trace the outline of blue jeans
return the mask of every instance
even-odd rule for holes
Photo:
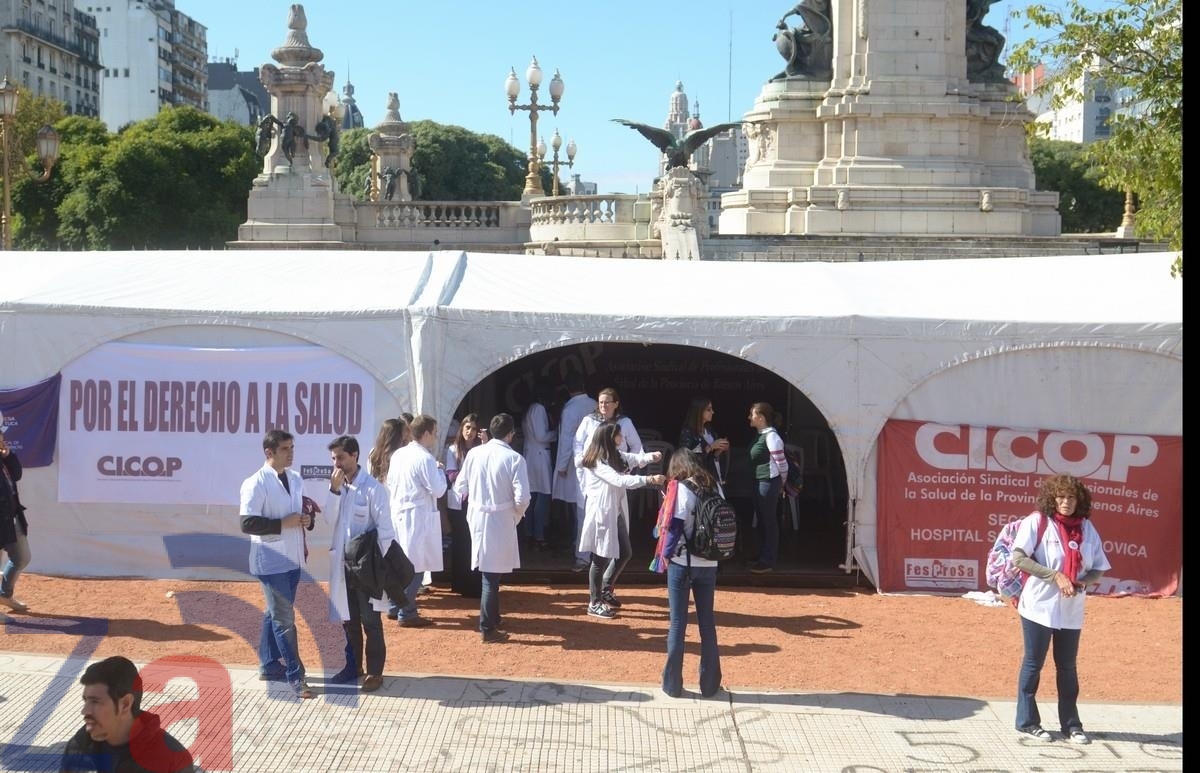
[[[0,581],[0,596],[12,598],[16,582],[22,571],[29,563],[31,559],[31,553],[26,533],[22,532],[20,524],[13,522],[16,533],[15,541],[0,547],[7,556]]]
[[[670,561],[667,571],[667,580],[670,620],[667,642],[667,658],[662,677],[662,689],[670,697],[680,697],[683,687],[682,671],[685,646],[685,638],[689,609],[689,589],[694,600],[701,642],[699,673],[700,694],[709,698],[719,690],[722,678],[715,624],[714,603],[717,567],[690,567]]]
[[[1015,728],[1020,729],[1041,725],[1041,718],[1036,702],[1036,695],[1040,682],[1040,674],[1052,643],[1055,667],[1060,728],[1064,735],[1075,729],[1083,730],[1078,711],[1079,682],[1076,663],[1081,633],[1081,629],[1053,629],[1021,617],[1024,653],[1019,673]]]
[[[499,596],[502,573],[481,572],[482,586],[482,591],[480,603],[480,619],[479,628],[481,633],[495,630],[500,625],[500,615]]]
[[[521,523],[522,534],[539,542],[544,540],[546,526],[549,519],[551,500],[551,495],[546,493],[532,492],[530,505],[525,517]]]
[[[305,668],[299,657],[295,619],[294,604],[302,569],[298,568],[288,572],[257,576],[263,590],[266,606],[259,646],[260,673],[267,675],[278,673],[280,659],[282,658],[284,675],[290,683],[305,677]]]
[[[765,566],[774,567],[778,557],[779,529],[778,508],[782,483],[782,477],[778,476],[769,480],[757,480],[754,502],[760,533],[760,549],[758,562]]]
[[[409,585],[405,589],[406,603],[403,607],[393,601],[390,606],[390,612],[395,612],[400,620],[410,619],[418,616],[417,601],[416,603],[417,595],[423,583],[424,575],[424,571],[416,571]]]

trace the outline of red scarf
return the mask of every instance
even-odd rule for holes
[[[653,571],[659,573],[665,573],[671,556],[665,555],[671,523],[674,516],[679,484],[677,480],[672,479],[668,481],[663,501],[660,507],[654,533],[657,538],[655,553],[649,568]]]
[[[1083,540],[1083,530],[1084,518],[1076,516],[1065,516],[1055,513],[1052,520],[1057,530],[1064,553],[1064,563],[1061,572],[1073,582],[1078,582],[1082,567],[1082,557],[1081,548]]]

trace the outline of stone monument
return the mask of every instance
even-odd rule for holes
[[[412,173],[411,158],[416,144],[399,112],[399,100],[396,92],[389,92],[384,118],[368,137],[368,144],[372,151],[372,176],[379,184],[370,197],[375,201],[412,201],[417,193]]]
[[[1025,131],[1033,118],[997,61],[1004,37],[981,21],[994,0],[914,0],[901,4],[871,0],[803,0],[779,21],[775,42],[788,65],[767,83],[742,121],[750,147],[741,190],[722,195],[720,234],[908,235],[919,236],[1057,236],[1060,231],[1057,193],[1036,191]],[[796,14],[804,25],[788,29],[787,19]]]
[[[306,31],[307,21],[302,4],[293,4],[289,9],[286,40],[270,54],[278,65],[267,63],[260,68],[260,79],[271,98],[271,115],[265,116],[256,133],[257,150],[263,158],[263,169],[253,183],[247,206],[247,222],[239,226],[239,241],[320,242],[341,242],[345,236],[335,220],[335,187],[331,169],[337,150],[336,129],[331,130],[332,114],[325,113],[325,99],[332,89],[334,73],[320,64],[324,53],[309,44]]]

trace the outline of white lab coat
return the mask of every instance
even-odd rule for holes
[[[303,480],[299,473],[289,468],[286,472],[290,487],[286,491],[277,474],[269,463],[265,463],[257,472],[245,479],[240,489],[239,515],[262,516],[278,520],[302,511]],[[269,575],[291,571],[306,566],[303,527],[298,525],[281,530],[279,535],[250,535],[251,543],[249,569],[252,575]]]
[[[531,492],[547,494],[552,493],[553,466],[550,454],[550,445],[556,438],[556,432],[550,428],[549,418],[545,407],[540,403],[532,403],[526,411],[522,423],[524,442],[523,448]]]
[[[377,530],[378,543],[382,556],[386,554],[395,538],[386,488],[367,473],[365,467],[360,466],[353,482],[344,482],[339,494],[329,493],[322,517],[333,526],[330,551],[330,579],[329,583],[330,621],[343,622],[349,620],[347,589],[343,559],[346,545],[354,538],[373,528]],[[378,606],[386,608],[381,598]]]
[[[582,419],[596,409],[596,401],[584,393],[570,398],[562,409],[558,432],[559,442],[557,451],[552,493],[554,499],[572,503],[582,503],[582,494],[574,460],[573,439]]]
[[[443,556],[441,519],[436,500],[446,492],[447,486],[445,475],[432,454],[418,442],[411,442],[392,453],[386,483],[390,498],[391,515],[397,540],[418,573],[443,570]]]
[[[619,473],[604,462],[600,462],[593,468],[581,468],[585,478],[585,515],[578,548],[579,552],[596,554],[605,558],[617,558],[620,552],[618,520],[623,517],[628,527],[629,517],[626,490],[643,487],[647,484],[648,476]],[[651,454],[630,454],[622,453],[625,463],[633,468],[651,462]]]
[[[586,496],[587,492],[587,483],[581,462],[595,432],[605,421],[597,411],[587,415],[582,419],[574,437],[574,462],[581,492]],[[617,449],[624,454],[640,454],[644,451],[642,442],[631,420],[624,416],[617,416],[617,423],[621,430],[622,442]],[[642,466],[638,464],[631,467]]]
[[[520,561],[516,526],[522,518],[530,499],[526,461],[504,441],[495,438],[468,453],[453,487],[459,496],[467,498],[466,517],[471,534],[472,552],[472,567],[488,573],[508,573],[520,566]]]

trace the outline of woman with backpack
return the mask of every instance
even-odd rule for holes
[[[662,677],[662,690],[670,697],[681,697],[683,689],[683,663],[690,594],[694,601],[701,642],[699,673],[700,692],[705,697],[711,697],[719,690],[722,679],[715,624],[714,601],[718,562],[689,553],[688,536],[695,534],[697,506],[703,493],[715,491],[716,483],[698,455],[686,449],[680,449],[672,455],[667,476],[669,480],[658,522],[659,546],[652,569],[666,571],[670,617],[667,639],[667,658]]]
[[[589,577],[589,616],[613,618],[621,603],[613,594],[616,579],[632,555],[632,546],[629,534],[629,517],[626,490],[651,485],[662,486],[667,478],[663,475],[631,475],[621,471],[661,460],[661,452],[627,453],[618,450],[624,441],[621,425],[609,420],[597,428],[581,458],[580,467],[584,474],[585,515],[578,546],[578,551],[591,554]]]
[[[774,425],[775,413],[769,403],[758,402],[751,405],[748,422],[759,433],[749,450],[750,462],[755,478],[754,506],[760,537],[758,559],[750,569],[752,573],[761,574],[773,571],[778,555],[779,531],[778,508],[788,470],[784,443]]]
[[[1085,587],[1096,582],[1111,568],[1098,533],[1090,520],[1091,494],[1083,483],[1071,475],[1054,475],[1041,480],[1036,502],[1037,510],[1023,519],[1013,540],[1011,562],[1028,577],[1021,589],[1017,609],[1021,619],[1024,652],[1019,673],[1015,726],[1019,734],[1044,742],[1054,740],[1042,726],[1036,698],[1041,672],[1048,652],[1053,645],[1056,679],[1059,728],[1067,740],[1078,745],[1091,743],[1083,729],[1078,710],[1079,683],[1076,662],[1084,617]]]

